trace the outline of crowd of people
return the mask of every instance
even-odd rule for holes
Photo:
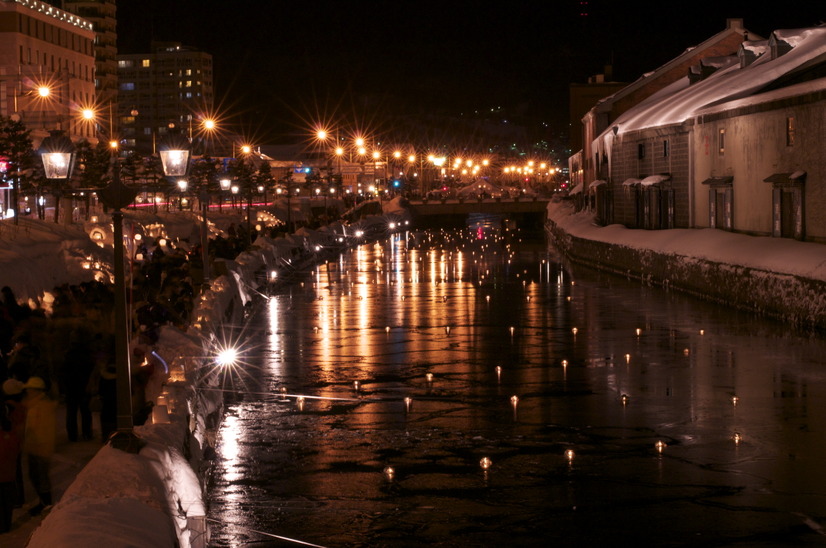
[[[96,431],[103,444],[117,429],[117,377],[115,355],[113,285],[100,282],[84,282],[75,285],[63,284],[54,288],[35,307],[20,301],[8,285],[0,289],[0,469],[0,534],[10,529],[13,510],[24,505],[24,469],[31,487],[40,499],[28,512],[35,516],[53,503],[48,471],[57,440],[57,405],[65,404],[65,431],[69,442],[94,439]],[[158,339],[160,326],[170,324],[186,329],[196,297],[203,283],[201,250],[197,246],[177,245],[157,239],[133,260],[127,298],[131,313],[131,372],[133,425],[143,424],[153,412],[145,390],[154,371],[152,361],[147,358]],[[249,245],[249,236],[240,224],[224,236],[210,241],[210,257],[234,258]],[[98,426],[92,424],[95,413],[99,418]]]

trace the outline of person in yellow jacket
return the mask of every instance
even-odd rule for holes
[[[55,451],[57,420],[56,414],[57,402],[48,396],[45,381],[39,377],[30,377],[23,387],[27,392],[23,402],[27,409],[25,432],[23,450],[27,459],[29,478],[39,498],[39,502],[28,511],[32,515],[38,515],[48,506],[52,504],[51,484],[49,474],[51,458]]]

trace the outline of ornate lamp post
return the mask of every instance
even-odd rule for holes
[[[115,287],[114,291],[115,317],[115,352],[117,383],[117,431],[111,436],[109,443],[114,447],[130,453],[138,453],[141,444],[133,432],[133,416],[131,390],[131,374],[129,348],[128,318],[124,266],[123,215],[121,209],[127,207],[134,199],[137,192],[121,183],[120,177],[120,169],[116,158],[112,158],[113,179],[111,183],[99,192],[100,199],[107,207],[113,210],[112,215],[114,238],[114,265]]]
[[[117,431],[110,439],[110,444],[114,447],[128,452],[137,453],[141,445],[133,430],[133,413],[131,401],[131,374],[129,346],[128,318],[124,269],[123,214],[121,210],[130,204],[134,199],[137,192],[121,183],[120,170],[116,157],[112,161],[113,178],[112,183],[100,191],[101,201],[108,207],[113,209],[112,217],[114,230],[115,315],[115,351],[117,378]],[[174,141],[168,141],[161,152],[161,157],[165,175],[178,177],[185,176],[188,163],[189,152],[187,148],[176,148]]]
[[[160,144],[159,151],[164,175],[168,178],[177,178],[176,184],[181,194],[179,209],[183,208],[183,196],[189,185],[185,178],[189,168],[191,152],[191,143],[178,132],[171,130]],[[207,286],[210,278],[209,265],[208,240],[208,226],[207,215],[209,203],[209,195],[205,190],[199,194],[199,204],[201,208],[201,228],[200,232],[203,269],[204,285]]]

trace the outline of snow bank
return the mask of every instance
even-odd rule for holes
[[[66,225],[20,217],[18,226],[6,221],[0,223],[0,285],[10,286],[20,300],[32,303],[40,303],[45,293],[64,283],[73,284],[95,281],[97,272],[91,265],[110,265],[112,261],[112,251],[98,246],[92,241],[82,225]],[[103,269],[103,274],[97,274],[108,279],[110,269]]]
[[[619,225],[597,226],[589,212],[575,213],[571,205],[563,203],[550,203],[548,208],[549,232],[563,252],[574,261],[683,291],[705,298],[808,326],[826,326],[826,245],[784,239],[752,236],[711,229],[685,229],[653,230],[629,229]]]
[[[798,276],[826,282],[826,245],[788,239],[744,235],[710,228],[698,229],[643,230],[627,228],[621,225],[597,226],[591,213],[585,212],[574,213],[572,204],[563,202],[555,203],[551,202],[548,207],[548,218],[566,232],[576,237],[639,249],[645,249],[664,254],[672,254],[773,272]]]
[[[223,404],[220,391],[211,389],[221,378],[213,374],[207,357],[216,343],[223,341],[222,325],[243,325],[245,307],[251,300],[258,270],[278,266],[278,261],[306,251],[309,240],[326,243],[337,238],[335,227],[324,231],[308,231],[285,238],[257,238],[256,245],[233,260],[217,261],[210,290],[200,295],[194,304],[191,326],[186,333],[172,326],[161,327],[157,343],[146,352],[157,364],[146,390],[147,398],[156,402],[152,418],[146,425],[133,428],[135,434],[145,444],[137,455],[104,446],[86,466],[32,536],[29,546],[50,548],[75,546],[200,548],[208,545],[206,510],[199,476],[205,455],[212,453]],[[83,268],[71,266],[88,252],[107,253],[90,239],[89,228],[22,221],[19,229],[0,224],[5,234],[12,233],[12,238],[0,240],[0,262],[5,282],[23,296],[40,296],[44,289],[63,283],[82,281]],[[133,231],[154,237],[194,234],[200,220],[195,216],[174,216],[174,229],[164,216],[140,212],[132,214]]]

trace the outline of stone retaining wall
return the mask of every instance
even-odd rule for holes
[[[550,219],[546,223],[546,231],[561,252],[573,262],[684,292],[708,300],[762,314],[806,327],[826,328],[826,282],[773,272],[675,254],[665,254],[642,248],[635,248],[580,238],[567,233]]]

